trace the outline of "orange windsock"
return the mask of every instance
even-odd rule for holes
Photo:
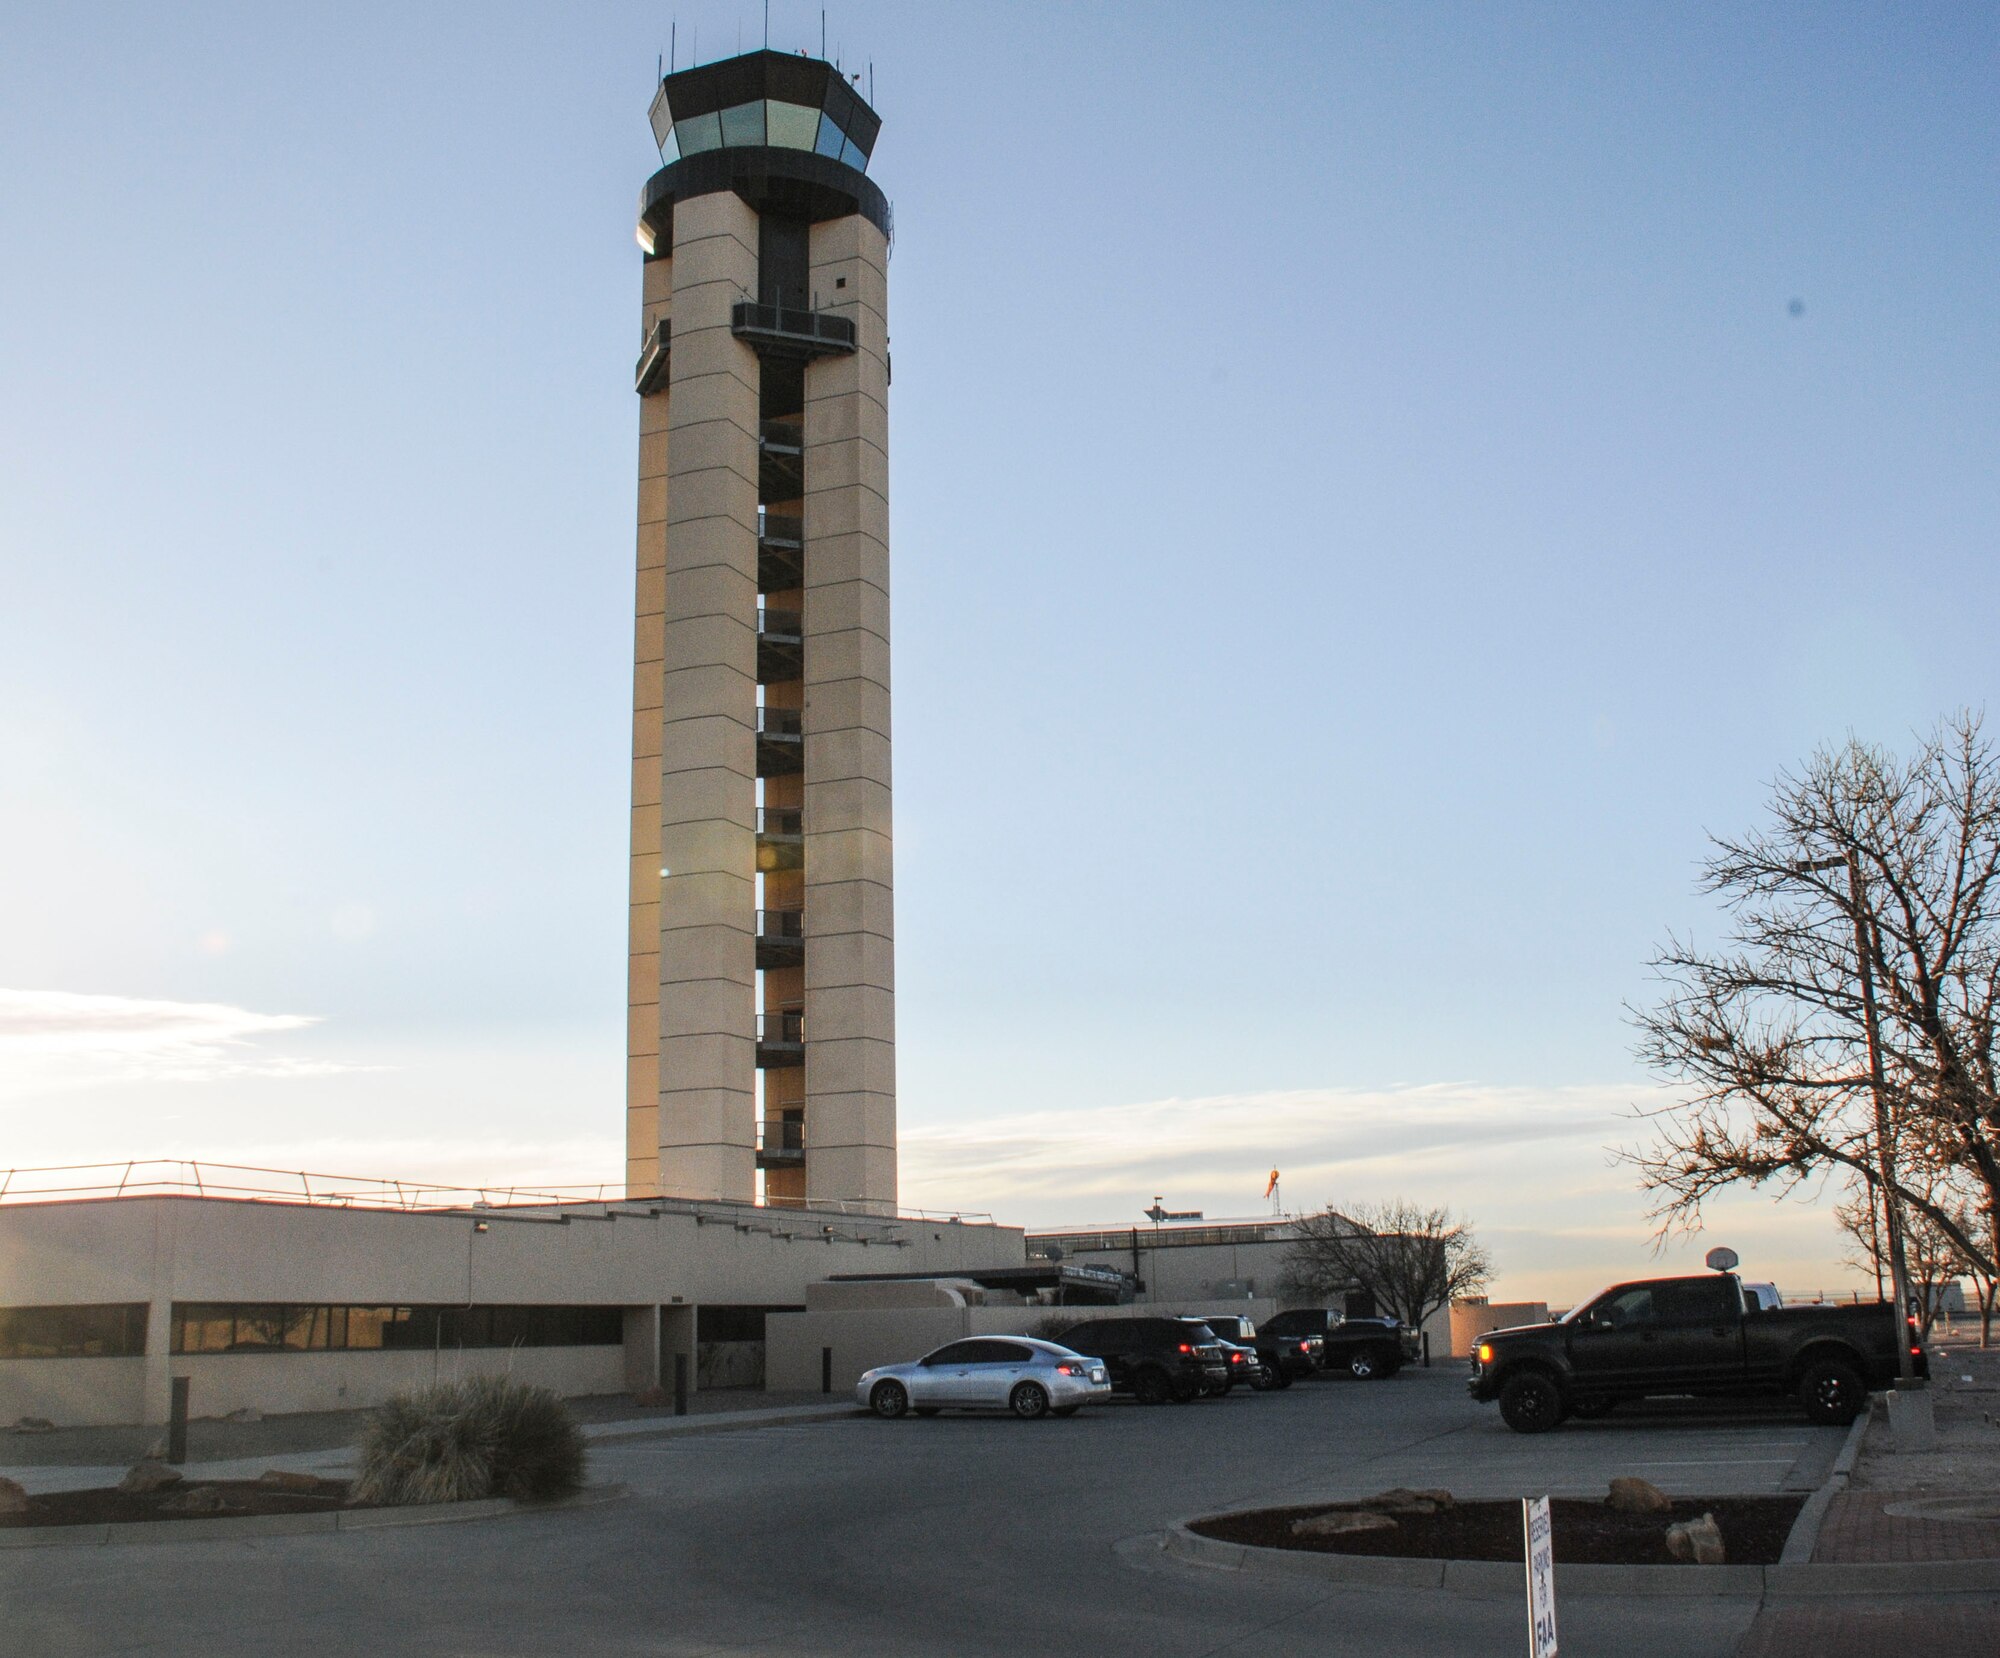
[[[1279,1169],[1273,1168],[1270,1172],[1266,1187],[1263,1196],[1267,1198],[1271,1197],[1277,1189],[1279,1181]]]

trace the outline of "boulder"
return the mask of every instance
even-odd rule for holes
[[[31,1416],[22,1416],[13,1423],[13,1431],[19,1434],[37,1434],[55,1431],[55,1424],[49,1419]]]
[[[234,1512],[237,1505],[230,1503],[222,1492],[212,1485],[197,1485],[176,1493],[163,1501],[161,1508],[169,1512],[192,1515],[211,1515]]]
[[[1722,1535],[1712,1513],[1705,1513],[1698,1519],[1677,1523],[1669,1527],[1666,1534],[1668,1552],[1677,1560],[1688,1561],[1698,1565],[1719,1565],[1725,1563],[1725,1553]]]
[[[1384,1513],[1363,1509],[1340,1509],[1296,1520],[1290,1528],[1293,1535],[1303,1537],[1333,1537],[1398,1529],[1396,1520]]]
[[[1615,1510],[1628,1513],[1667,1513],[1672,1511],[1672,1498],[1646,1480],[1634,1477],[1618,1477],[1610,1481],[1606,1504]]]
[[[1393,1488],[1361,1501],[1354,1506],[1360,1509],[1390,1514],[1427,1515],[1454,1507],[1454,1499],[1448,1491],[1440,1489]]]
[[[25,1489],[18,1482],[0,1477],[0,1515],[22,1514],[27,1511],[28,1499]]]
[[[121,1480],[117,1490],[127,1494],[148,1494],[182,1483],[183,1475],[179,1470],[167,1464],[149,1459],[135,1464]]]
[[[257,1483],[262,1487],[294,1493],[315,1493],[320,1489],[322,1481],[313,1474],[271,1469],[260,1475]]]

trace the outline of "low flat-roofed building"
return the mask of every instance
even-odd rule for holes
[[[774,1310],[803,1308],[809,1284],[874,1268],[947,1276],[1024,1266],[1022,1233],[978,1218],[882,1214],[654,1198],[625,1201],[445,1201],[442,1189],[300,1178],[301,1196],[253,1190],[279,1176],[209,1167],[121,1194],[0,1200],[0,1424],[29,1415],[67,1426],[166,1421],[173,1377],[189,1377],[193,1415],[334,1410],[374,1405],[398,1389],[442,1377],[503,1370],[574,1396],[671,1384],[676,1356],[684,1360],[690,1387],[763,1384],[764,1317]]]

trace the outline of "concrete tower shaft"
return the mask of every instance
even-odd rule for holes
[[[628,1064],[628,1192],[778,1202],[832,1201],[890,1210],[896,1203],[887,463],[886,199],[864,172],[880,122],[830,64],[764,51],[667,77],[652,117],[665,164],[642,194],[639,236],[646,258],[638,390],[641,400]]]

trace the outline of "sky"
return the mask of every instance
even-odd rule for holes
[[[1994,685],[2000,374],[2000,18],[1973,6],[871,5],[829,8],[828,46],[872,81],[884,126],[871,166],[897,213],[891,284],[899,1080],[904,1201],[1043,1226],[1132,1221],[1147,1204],[1253,1216],[1274,1165],[1287,1209],[1405,1196],[1469,1215],[1498,1262],[1497,1294],[1560,1299],[1730,1243],[1751,1275],[1805,1288],[1855,1283],[1821,1202],[1743,1197],[1658,1254],[1625,1149],[1668,1097],[1631,1053],[1650,953],[1669,933],[1721,936],[1696,877],[1708,835],[1751,828],[1778,772],[1849,733],[1894,746]],[[757,46],[762,6],[17,6],[0,33],[0,1166],[175,1157],[466,1181],[620,1179],[640,188],[653,167],[648,59]],[[772,44],[818,49],[820,9],[773,0]]]

